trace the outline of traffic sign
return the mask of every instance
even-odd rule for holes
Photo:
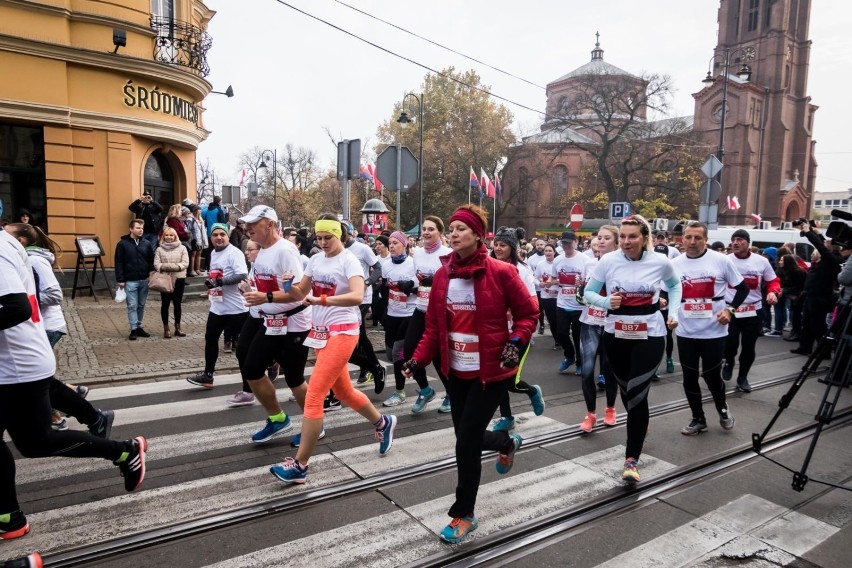
[[[705,181],[700,190],[700,196],[702,203],[715,203],[719,198],[722,190],[721,185],[717,180],[710,178]]]
[[[711,155],[703,165],[702,164],[701,170],[707,178],[713,178],[717,176],[723,167],[722,163],[715,155]]]
[[[630,202],[613,202],[609,204],[610,219],[614,221],[619,221],[625,217],[630,215]]]
[[[377,171],[377,176],[385,187],[391,190],[398,190],[407,191],[418,179],[418,161],[407,147],[392,145],[385,148],[376,159]],[[398,173],[400,177],[400,187],[397,186],[397,177]]]
[[[575,203],[572,207],[570,213],[570,223],[571,228],[575,231],[579,231],[582,226],[584,218],[584,212],[583,207],[579,204]]]

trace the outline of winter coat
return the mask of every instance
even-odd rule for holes
[[[187,242],[191,239],[186,227],[185,223],[181,219],[173,217],[169,217],[166,221],[167,226],[171,227],[177,232],[178,238],[181,242]]]
[[[186,272],[189,265],[189,256],[185,246],[178,242],[169,243],[161,241],[160,246],[156,249],[154,259],[154,267],[156,271],[170,274],[173,284],[177,279],[186,278]]]
[[[205,223],[202,215],[201,219],[193,219],[194,222],[193,227],[193,234],[192,238],[196,241],[196,248],[202,250],[208,249],[209,243]]]
[[[37,296],[42,317],[46,331],[57,331],[67,334],[67,327],[61,307],[63,292],[53,271],[54,256],[49,250],[34,246],[26,248],[33,270],[38,276],[38,289]]]
[[[154,254],[150,243],[144,239],[135,240],[129,235],[123,235],[116,246],[114,257],[115,275],[117,282],[122,283],[133,281],[147,280],[149,274],[153,269],[153,262]]]
[[[212,225],[216,223],[225,223],[227,220],[227,215],[226,213],[220,204],[210,204],[206,210],[202,211],[202,216],[206,225],[207,231],[207,237],[209,238],[212,232]]]
[[[140,199],[136,199],[128,208],[134,214],[135,218],[143,220],[144,224],[144,233],[147,234],[151,233],[155,234],[160,231],[162,224],[161,215],[163,211],[163,207],[158,203],[153,201],[147,204]]]
[[[476,311],[477,334],[479,339],[480,373],[479,377],[483,384],[506,379],[516,375],[517,369],[500,368],[500,359],[506,343],[511,339],[518,338],[524,347],[528,344],[537,326],[539,310],[534,296],[530,295],[515,266],[484,256],[480,267],[473,276]],[[448,314],[446,306],[449,282],[448,264],[454,253],[441,257],[442,266],[434,275],[426,317],[426,328],[412,358],[425,367],[440,355],[441,372],[446,376],[450,375],[448,351],[449,343]],[[513,323],[511,333],[507,325],[507,310],[511,311]]]

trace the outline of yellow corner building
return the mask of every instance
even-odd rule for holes
[[[207,54],[212,42],[205,29],[215,13],[198,0],[0,0],[0,195],[5,207],[3,221],[15,221],[18,210],[27,209],[32,215],[31,222],[44,228],[65,250],[59,264],[74,268],[76,260],[75,236],[98,235],[106,252],[103,261],[112,267],[112,250],[132,217],[127,207],[147,189],[166,210],[170,204],[181,202],[196,185],[196,148],[208,135],[203,123],[203,100],[209,93]]]

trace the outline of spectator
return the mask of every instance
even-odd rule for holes
[[[129,234],[122,237],[116,247],[114,257],[115,276],[118,287],[125,290],[126,294],[127,312],[130,329],[129,340],[135,340],[139,337],[147,338],[151,336],[142,327],[145,305],[148,294],[148,275],[153,269],[153,248],[148,240],[143,239],[144,221],[140,219],[134,219],[129,225]]]
[[[214,196],[211,204],[202,213],[206,228],[208,241],[209,243],[212,230],[212,226],[217,223],[228,223],[228,216],[222,205],[220,196]],[[212,252],[213,248],[211,243],[203,252],[202,263],[202,269],[208,269],[210,256]],[[240,244],[232,243],[240,249]]]
[[[790,308],[791,331],[788,337],[783,339],[790,341],[799,341],[801,331],[804,283],[806,278],[806,271],[799,266],[792,254],[787,253],[780,257],[776,266],[776,272],[781,280],[782,294],[780,301],[776,306],[776,331],[783,331],[783,318],[779,326],[779,313],[783,314],[785,309],[782,305]]]
[[[201,208],[194,204],[189,208],[193,215],[194,224],[191,244],[192,248],[190,259],[190,266],[189,270],[196,276],[205,276],[208,274],[201,269],[201,253],[208,248],[208,241],[206,225],[201,214]]]
[[[157,247],[157,236],[162,227],[162,223],[161,216],[163,212],[163,207],[154,200],[150,191],[145,190],[141,198],[134,201],[128,208],[134,215],[136,219],[141,219],[144,225],[143,238],[150,243],[152,249]]]
[[[235,227],[230,230],[229,239],[229,243],[244,253],[246,252],[246,248],[249,241],[246,231],[245,223],[238,221]]]
[[[164,329],[163,338],[172,338],[168,323],[170,303],[174,305],[175,337],[183,337],[187,335],[181,331],[182,302],[185,285],[187,268],[189,264],[189,255],[185,247],[181,246],[177,238],[177,234],[170,226],[163,230],[161,245],[155,250],[154,265],[155,271],[168,273],[172,281],[172,292],[160,292],[161,300],[161,317]]]
[[[182,219],[181,205],[177,204],[170,206],[165,223],[169,227],[173,228],[176,232],[180,241],[185,242],[189,242],[189,234],[186,229],[186,225]]]
[[[180,213],[180,219],[184,224],[186,235],[186,239],[181,239],[181,243],[186,248],[188,257],[191,256],[192,250],[192,241],[195,230],[195,221],[188,206],[181,206]]]

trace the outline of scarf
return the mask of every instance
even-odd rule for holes
[[[441,241],[440,240],[436,240],[433,244],[429,245],[425,245],[424,248],[427,253],[433,253],[438,250],[441,245]]]
[[[405,252],[401,254],[395,256],[391,255],[391,259],[394,265],[395,264],[401,264],[405,261],[408,256]]]
[[[165,249],[170,251],[175,249],[179,246],[183,246],[181,242],[180,241],[176,241],[169,243],[170,242],[161,241],[159,245],[161,247]]]
[[[446,266],[449,278],[456,278],[469,279],[485,271],[485,265],[488,254],[488,251],[484,244],[480,242],[480,244],[476,251],[465,259],[461,259],[458,254],[454,252],[449,255],[449,261]]]

